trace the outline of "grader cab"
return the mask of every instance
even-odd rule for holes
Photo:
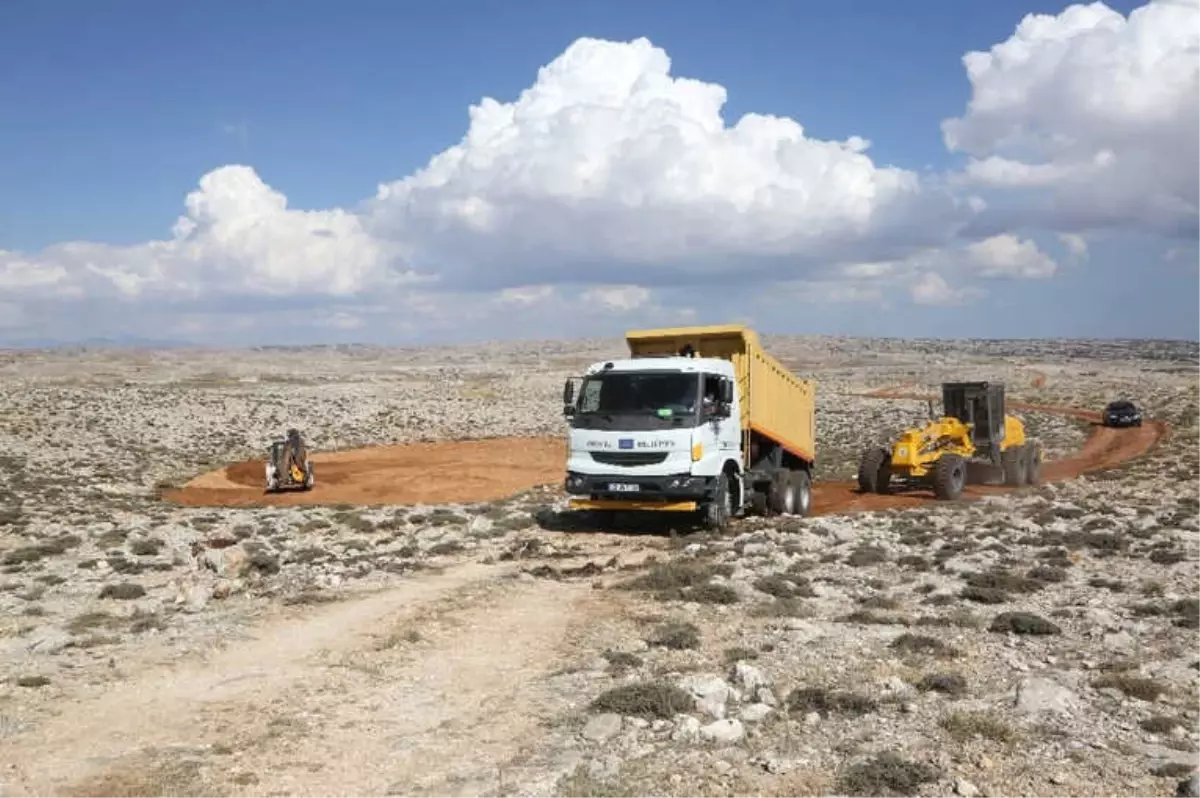
[[[906,429],[890,447],[872,447],[862,454],[858,476],[859,487],[863,492],[889,493],[894,488],[932,488],[937,498],[951,500],[959,497],[968,481],[969,465],[984,473],[1000,473],[1004,484],[1014,486],[1036,483],[1040,477],[1040,443],[1027,439],[1023,422],[1006,412],[1004,384],[995,382],[954,382],[942,384],[942,415],[929,421],[923,426]]]

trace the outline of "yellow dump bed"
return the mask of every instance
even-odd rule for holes
[[[752,431],[775,441],[792,454],[810,463],[815,460],[815,383],[797,377],[763,349],[755,332],[739,324],[673,328],[627,332],[626,339],[632,357],[677,355],[688,344],[698,357],[714,357],[732,361],[737,382],[741,409],[741,427],[747,433]]]

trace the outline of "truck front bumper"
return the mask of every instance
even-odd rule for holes
[[[690,512],[698,509],[699,503],[695,501],[671,501],[596,499],[576,498],[569,501],[569,507],[576,510],[611,511],[640,511],[675,512]]]
[[[656,509],[682,511],[694,510],[700,502],[710,497],[714,477],[683,475],[657,476],[594,475],[568,472],[564,485],[565,491],[575,497],[570,506],[589,509]]]

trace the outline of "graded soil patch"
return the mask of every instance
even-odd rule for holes
[[[187,506],[394,505],[473,503],[499,500],[538,486],[559,484],[565,475],[566,439],[557,438],[504,438],[373,447],[312,455],[316,480],[312,491],[264,492],[264,460],[243,461],[197,477],[178,490],[163,492],[166,500]],[[1100,426],[1100,413],[1086,410],[1009,402],[1011,409],[1066,415],[1093,423],[1090,437],[1079,451],[1061,460],[1042,462],[1042,482],[1063,481],[1085,473],[1113,467],[1150,451],[1169,430],[1165,423],[1147,419],[1143,426],[1117,429]],[[917,506],[935,500],[931,491],[916,491],[885,495],[859,493],[856,482],[814,482],[811,515],[840,514]],[[1015,490],[1001,485],[969,484],[962,495],[967,499]],[[930,397],[890,389],[869,394],[878,399],[925,399]]]
[[[240,462],[195,478],[178,490],[165,491],[162,498],[181,505],[239,507],[349,504],[354,505],[401,505],[469,503],[499,500],[539,485],[557,483],[563,478],[566,452],[565,440],[554,438],[498,438],[492,439],[370,447],[361,449],[311,454],[315,483],[311,491],[287,490],[272,494],[265,493],[265,460],[259,459]]]

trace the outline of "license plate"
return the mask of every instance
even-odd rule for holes
[[[636,492],[640,490],[640,485],[635,483],[610,483],[607,489],[611,492]]]

